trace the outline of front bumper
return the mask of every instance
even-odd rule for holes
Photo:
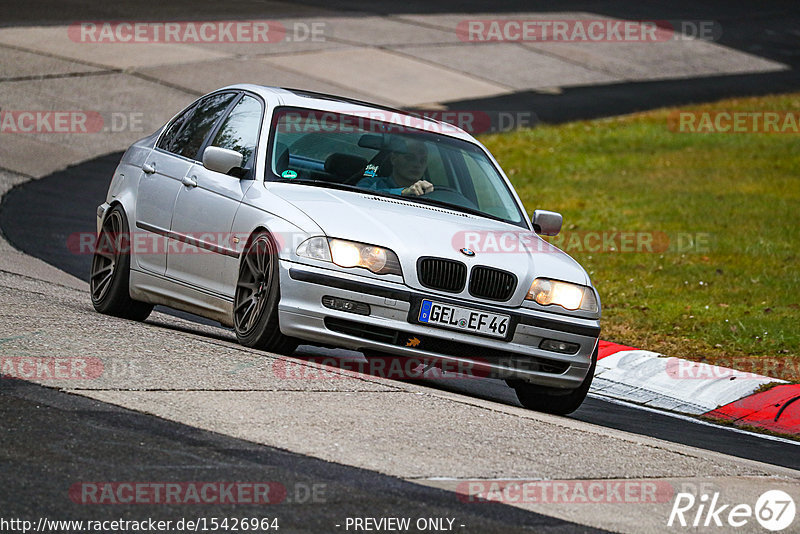
[[[417,359],[448,362],[477,375],[525,381],[552,388],[571,389],[578,387],[587,374],[600,332],[599,321],[550,314],[523,308],[506,308],[469,301],[458,300],[436,294],[411,290],[408,286],[281,260],[279,317],[281,333],[315,343],[413,357]],[[410,321],[423,297],[441,302],[511,315],[514,329],[507,341],[419,324]],[[321,300],[327,296],[369,304],[369,316],[324,307]],[[580,348],[575,354],[562,354],[537,348],[544,338],[578,344]]]

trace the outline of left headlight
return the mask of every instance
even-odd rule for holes
[[[594,313],[598,312],[598,304],[593,289],[589,287],[565,282],[541,278],[536,278],[532,284],[526,298],[544,306],[555,304],[559,305],[568,310],[580,310]]]
[[[325,261],[332,262],[340,267],[351,268],[361,267],[367,269],[376,274],[394,274],[402,276],[399,259],[393,251],[382,247],[339,239],[327,238],[319,236],[309,239],[300,244],[297,250],[299,256]]]

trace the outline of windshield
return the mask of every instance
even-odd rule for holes
[[[407,200],[446,206],[456,210],[477,214],[525,227],[523,216],[504,180],[480,147],[471,143],[411,126],[424,126],[424,121],[396,114],[414,125],[397,125],[376,120],[375,115],[390,113],[379,111],[368,117],[296,108],[279,108],[273,121],[271,169],[273,176],[268,175],[267,179],[358,190],[384,195],[399,196]]]

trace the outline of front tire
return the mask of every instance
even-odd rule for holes
[[[272,238],[265,232],[259,232],[252,237],[242,256],[239,271],[234,301],[234,327],[238,342],[246,346],[283,354],[291,354],[297,347],[299,341],[281,333],[278,318],[278,304],[280,299],[279,278],[279,270],[277,248]]]
[[[552,388],[545,388],[525,382],[517,381],[510,383],[516,393],[520,403],[526,408],[556,415],[567,415],[577,410],[586,398],[594,376],[598,354],[598,348],[595,348],[592,358],[592,363],[585,378],[579,387],[566,393],[554,392]]]
[[[96,311],[105,314],[138,321],[143,321],[150,315],[153,305],[131,299],[129,291],[131,242],[128,223],[122,208],[118,205],[111,209],[103,221],[96,244],[90,272],[90,290],[92,303]]]

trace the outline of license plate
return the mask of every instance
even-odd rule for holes
[[[423,299],[418,319],[420,323],[438,327],[503,338],[507,336],[510,325],[510,316],[439,303]]]

